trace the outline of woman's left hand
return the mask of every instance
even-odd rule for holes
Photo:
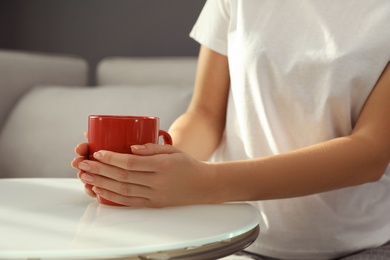
[[[94,154],[94,158],[98,161],[84,160],[78,164],[78,168],[84,171],[80,177],[84,182],[93,186],[92,190],[101,197],[110,201],[120,204],[135,207],[162,207],[193,204],[208,203],[216,203],[220,202],[214,188],[216,184],[212,168],[210,164],[196,160],[173,146],[169,145],[148,144],[144,145],[136,145],[132,147],[133,154],[123,154],[106,151],[99,151]]]

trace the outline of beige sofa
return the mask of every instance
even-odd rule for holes
[[[110,57],[103,60],[97,65],[96,78],[97,86],[86,86],[88,71],[88,66],[86,61],[78,57],[0,50],[0,178],[27,177],[76,177],[76,171],[70,167],[70,162],[75,155],[73,150],[76,144],[85,140],[83,132],[87,131],[87,118],[89,114],[153,115],[161,118],[161,128],[167,130],[171,124],[187,107],[191,97],[196,67],[196,58],[192,57],[133,58],[125,57]]]

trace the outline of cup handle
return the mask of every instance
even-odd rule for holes
[[[159,130],[159,136],[162,136],[163,140],[163,144],[166,145],[171,145],[173,144],[172,139],[172,138],[169,133],[163,130]]]

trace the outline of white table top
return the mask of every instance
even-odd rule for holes
[[[85,195],[83,189],[83,185],[76,179],[0,179],[0,259],[93,259],[116,258],[140,255],[147,253],[197,247],[233,238],[241,235],[257,227],[259,223],[259,213],[254,207],[246,203],[232,203],[217,205],[199,205],[158,209],[141,209],[103,205]]]

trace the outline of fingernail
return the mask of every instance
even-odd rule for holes
[[[95,152],[93,155],[94,158],[98,160],[101,160],[103,158],[103,154],[100,152]]]
[[[86,163],[84,162],[80,162],[78,165],[79,169],[86,171],[89,171],[90,170],[90,166]]]
[[[85,173],[81,175],[81,178],[85,181],[89,183],[93,183],[94,179],[95,178],[91,175],[89,174],[85,174]]]
[[[147,148],[143,145],[132,145],[131,147],[137,150],[141,150]]]
[[[91,188],[93,189],[92,190],[97,194],[101,194],[102,192],[103,191],[99,188],[95,186]]]

